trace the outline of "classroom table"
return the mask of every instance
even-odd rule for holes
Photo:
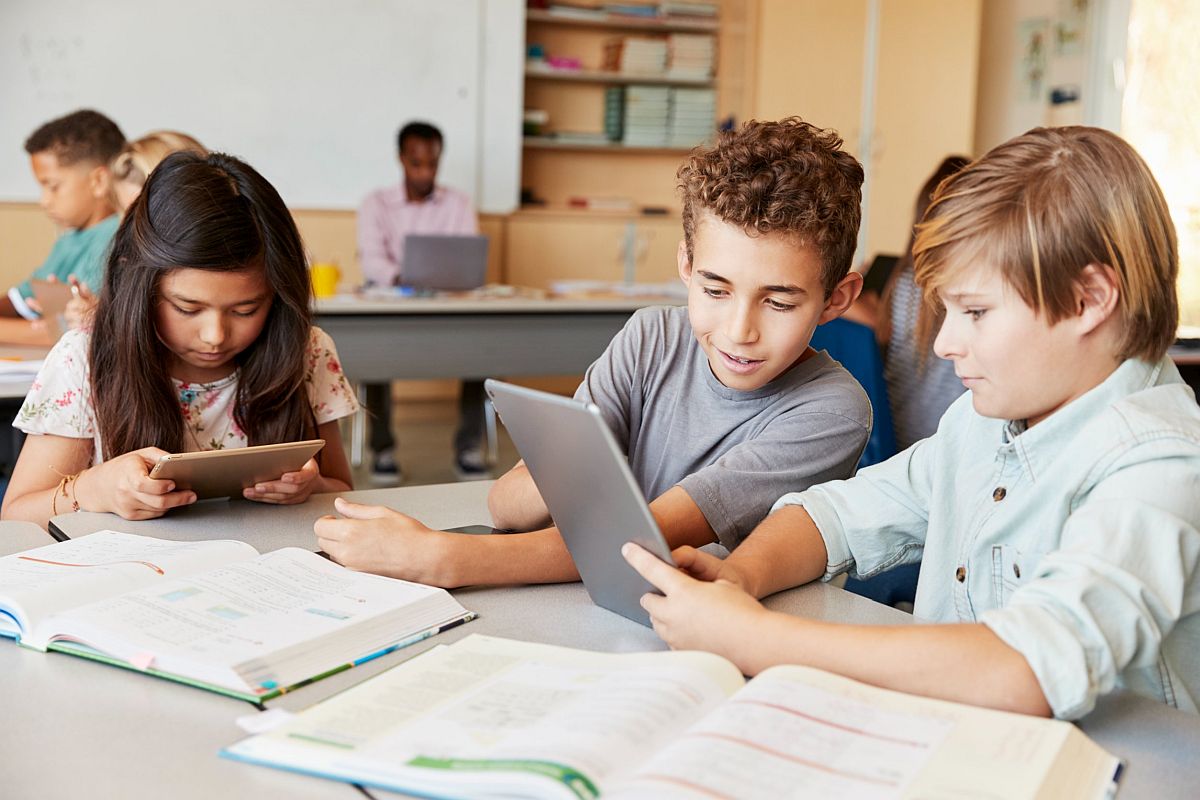
[[[522,375],[541,376],[582,374],[637,309],[652,305],[682,303],[678,297],[604,297],[558,298],[479,296],[468,294],[425,297],[381,297],[369,295],[343,295],[315,300],[315,322],[335,341],[344,374],[356,384],[389,382],[393,380],[447,378],[468,379]],[[350,435],[351,463],[357,467],[364,461],[366,430],[364,411],[356,414]],[[489,447],[495,450],[489,433]],[[488,429],[492,430],[490,411]]]
[[[47,325],[15,318],[0,318],[0,361],[26,361],[43,359],[56,339]],[[10,467],[14,465],[23,440],[23,434],[9,425],[16,415],[32,383],[32,377],[0,376],[0,422],[6,430],[0,431],[0,466]]]
[[[474,632],[602,651],[663,650],[664,645],[651,630],[592,605],[580,583],[514,588],[464,588],[453,594],[480,618],[434,638],[347,671],[266,703],[268,707],[299,711],[437,644],[449,643]],[[1105,748],[1127,760],[1119,798],[1194,796],[1200,781],[1200,765],[1193,756],[1200,751],[1200,718],[1123,691],[1102,699],[1096,711],[1079,726]],[[243,501],[208,501],[152,521],[130,522],[109,515],[83,512],[58,516],[54,522],[68,535],[77,536],[108,528],[179,540],[222,537],[242,539],[264,551],[288,545],[315,548],[311,522],[331,510],[334,495],[317,495],[301,506],[273,507]],[[447,528],[487,522],[486,495],[491,482],[468,483],[348,492],[355,501],[385,504],[415,516],[430,527]],[[820,620],[881,625],[914,623],[910,615],[819,582],[767,598],[768,607]],[[131,681],[162,687],[142,690],[171,699],[184,692],[179,708],[223,707],[217,711],[197,712],[197,720],[208,720],[208,714],[239,713],[220,696],[98,665],[80,663],[79,667],[96,688]],[[207,782],[210,776],[227,775],[228,763],[194,757],[197,780]],[[229,723],[221,745],[240,739],[240,733]],[[210,736],[206,722],[199,721],[194,736]],[[243,770],[270,774],[276,771],[241,764]],[[32,657],[74,661],[65,656],[27,654]],[[41,673],[30,667],[30,680],[41,683]],[[334,787],[338,784],[312,779],[313,786]],[[100,751],[109,747],[100,736],[94,746]],[[24,714],[36,709],[18,705]],[[48,699],[57,708],[69,707]]]
[[[455,378],[479,379],[507,375],[579,375],[596,359],[634,311],[645,306],[683,303],[680,297],[537,298],[521,297],[400,297],[336,296],[315,301],[315,322],[334,339],[345,374],[354,381],[379,382],[400,379]]]

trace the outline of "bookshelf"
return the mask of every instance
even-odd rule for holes
[[[712,15],[652,17],[606,13],[602,6],[560,5],[552,1],[547,8],[528,8],[526,19],[526,50],[541,57],[528,59],[525,71],[525,108],[543,117],[528,124],[523,148],[522,189],[550,207],[565,207],[571,197],[624,196],[635,206],[678,207],[674,197],[674,173],[682,156],[715,130],[720,110],[717,101],[719,3],[700,4]],[[645,2],[641,7],[659,9],[660,3]],[[603,166],[587,163],[594,158],[604,160]]]
[[[521,187],[543,202],[539,205],[525,205],[506,220],[505,279],[516,284],[546,288],[553,279],[619,280],[630,272],[625,254],[629,240],[637,242],[635,276],[638,281],[661,282],[675,278],[675,252],[681,233],[675,174],[685,155],[702,140],[633,144],[605,138],[605,93],[614,88],[642,87],[688,92],[711,91],[713,97],[704,130],[712,132],[723,118],[745,119],[747,43],[753,36],[744,0],[706,0],[717,11],[713,17],[640,18],[578,8],[555,11],[539,8],[526,9],[525,46],[539,45],[547,60],[525,66],[524,108],[545,110],[548,119],[543,135],[526,135],[522,144]],[[669,70],[670,63],[655,71],[632,74],[606,69],[606,44],[619,37],[666,40],[673,34],[707,37],[712,51],[711,66],[698,76],[695,68]],[[573,207],[571,198],[627,199],[629,210]],[[568,68],[551,67],[548,57],[562,57],[570,61]],[[560,138],[546,133],[568,132]]]

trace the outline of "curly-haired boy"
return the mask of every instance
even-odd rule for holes
[[[628,456],[634,474],[667,541],[673,546],[715,542],[734,549],[781,494],[852,474],[871,430],[871,408],[862,388],[836,361],[808,346],[815,327],[844,313],[861,290],[861,277],[850,270],[860,218],[862,169],[835,134],[791,117],[777,122],[750,122],[722,136],[714,147],[695,151],[679,169],[684,235],[678,250],[678,272],[688,288],[688,307],[655,307],[637,311],[587,373],[575,397],[597,405]],[[532,532],[477,538],[430,530],[396,511],[337,501],[344,518],[319,520],[315,528],[324,551],[346,566],[443,586],[578,580],[578,573],[526,468],[520,463],[495,484],[488,499],[495,525]]]

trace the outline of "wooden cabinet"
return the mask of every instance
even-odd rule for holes
[[[678,216],[653,217],[595,212],[526,210],[508,216],[505,235],[505,260],[508,282],[519,285],[548,289],[553,282],[563,280],[624,281],[630,266],[634,282],[661,283],[676,279],[676,251],[683,232]]]

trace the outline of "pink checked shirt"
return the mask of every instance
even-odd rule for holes
[[[404,184],[378,189],[367,197],[358,212],[357,229],[359,255],[364,276],[369,283],[381,286],[392,286],[398,282],[403,268],[405,237],[410,234],[478,234],[477,218],[471,200],[462,192],[439,185],[428,199],[416,202],[409,202]]]

